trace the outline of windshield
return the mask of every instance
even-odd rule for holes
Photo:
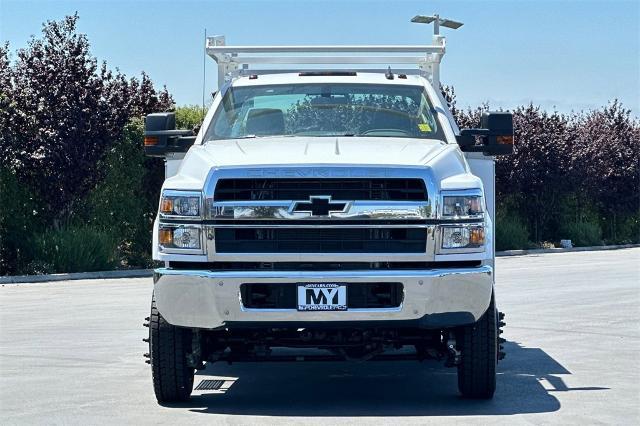
[[[226,93],[205,135],[205,141],[223,139],[274,136],[377,136],[444,139],[435,119],[435,113],[422,86],[370,84],[301,84],[231,87]]]

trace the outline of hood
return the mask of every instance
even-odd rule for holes
[[[165,186],[174,189],[188,189],[201,188],[212,168],[225,167],[242,167],[278,165],[294,165],[298,166],[315,165],[396,166],[411,166],[418,167],[428,165],[440,179],[465,172],[464,160],[456,146],[446,144],[440,140],[380,137],[297,137],[271,137],[244,139],[221,140],[192,146],[181,163],[177,175],[165,180]]]
[[[262,165],[275,164],[281,165],[290,164],[337,164],[398,165],[423,165],[447,146],[439,140],[379,137],[264,137],[256,138],[212,141],[198,147],[194,147],[193,151],[200,149],[201,155],[210,159],[214,166]]]

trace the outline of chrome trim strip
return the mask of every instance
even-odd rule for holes
[[[377,313],[381,313],[400,312],[402,309],[402,303],[399,307],[389,308],[370,308],[372,309],[364,308],[351,308],[342,312],[354,312]],[[243,312],[254,312],[258,313],[263,312],[279,312],[283,313],[288,312],[300,312],[296,309],[276,309],[272,308],[268,309],[246,308],[241,302],[240,310]]]
[[[256,222],[249,224],[226,224],[206,225],[212,228],[257,228],[261,229],[274,228],[327,228],[338,229],[342,228],[346,229],[359,228],[373,229],[394,228],[434,228],[436,225],[422,224],[406,224],[402,225],[398,224],[352,224],[354,225],[346,224],[312,224],[314,223],[285,225],[286,224],[261,224]]]
[[[211,261],[236,261],[259,262],[311,262],[315,261],[330,262],[374,262],[397,261],[429,261],[434,259],[433,254],[421,253],[216,253],[215,258]]]
[[[362,282],[367,282],[367,280],[378,277],[384,277],[435,278],[456,275],[481,274],[490,274],[494,271],[490,266],[486,265],[475,267],[438,269],[428,270],[423,269],[415,270],[350,270],[328,271],[274,271],[270,270],[266,271],[218,271],[196,270],[185,270],[165,268],[158,268],[154,270],[155,274],[223,279],[228,278],[255,278],[295,280],[302,279],[352,278],[356,277]]]
[[[214,202],[208,199],[207,219],[264,220],[316,220],[339,219],[400,220],[424,220],[432,218],[431,206],[429,202],[422,201],[418,202],[392,201],[331,200],[335,203],[346,203],[346,208],[341,212],[334,211],[325,216],[312,216],[311,212],[299,211],[294,213],[293,209],[296,204],[307,200],[258,201]]]

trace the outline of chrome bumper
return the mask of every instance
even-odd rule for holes
[[[219,271],[156,269],[154,291],[157,308],[168,322],[177,326],[211,329],[222,327],[276,323],[302,326],[306,323],[359,322],[372,322],[372,325],[400,321],[426,328],[448,327],[475,322],[483,315],[490,303],[493,285],[493,272],[491,267],[486,265],[472,268],[421,270],[401,270],[385,271],[375,270],[353,271]],[[336,281],[349,283],[368,282],[402,282],[404,289],[403,303],[399,308],[376,309],[362,309],[342,311],[299,311],[292,309],[265,310],[244,308],[240,296],[240,285],[244,283],[295,283],[332,282]]]

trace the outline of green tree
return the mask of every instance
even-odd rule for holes
[[[176,117],[176,127],[180,129],[194,129],[199,130],[202,125],[204,118],[205,114],[201,106],[193,105],[187,105],[185,106],[180,106],[175,109]]]

